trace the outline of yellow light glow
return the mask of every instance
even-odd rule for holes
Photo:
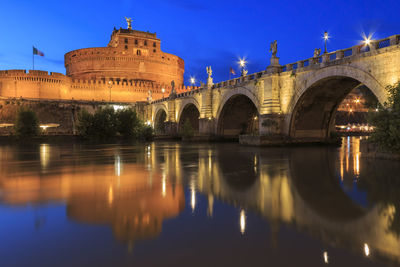
[[[195,78],[194,77],[190,77],[190,82],[192,85],[195,84]]]
[[[323,254],[324,261],[327,265],[329,262],[328,255],[327,251],[324,251]]]
[[[109,205],[112,205],[113,201],[113,189],[111,185],[109,188],[108,197],[108,201]]]
[[[43,169],[45,169],[48,165],[50,157],[49,150],[49,145],[47,144],[41,144],[40,147],[40,162]]]
[[[165,197],[166,195],[166,176],[167,175],[163,174],[162,181],[162,196]]]
[[[196,193],[194,188],[192,188],[191,193],[191,204],[192,212],[194,212],[196,204]]]
[[[241,210],[240,215],[240,229],[242,236],[245,232],[246,224],[246,218],[245,211],[243,210]]]
[[[364,246],[364,252],[367,257],[370,255],[370,251],[369,247],[367,243],[365,243]]]

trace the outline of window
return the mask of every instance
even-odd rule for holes
[[[128,45],[125,45],[125,49],[128,49]]]
[[[139,40],[135,39],[135,45],[138,45],[138,41]]]
[[[128,39],[126,37],[124,41],[125,41],[125,45],[126,44],[128,43]]]
[[[156,47],[156,42],[153,42],[153,47]]]
[[[156,49],[153,49],[153,52],[156,53]]]
[[[137,50],[137,55],[141,55],[141,50]]]
[[[147,45],[147,41],[145,39],[144,44],[146,47]]]

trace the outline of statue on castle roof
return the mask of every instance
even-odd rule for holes
[[[132,30],[132,19],[130,18],[125,17],[128,27],[127,26],[128,30]]]
[[[277,40],[273,40],[275,41],[271,42],[270,46],[270,50],[268,51],[272,52],[272,57],[276,57],[277,51]]]

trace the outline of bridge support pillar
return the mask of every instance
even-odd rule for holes
[[[260,115],[259,120],[259,135],[240,135],[239,140],[240,144],[247,145],[257,146],[264,145],[279,145],[287,143],[288,140],[282,132],[284,117],[283,115],[274,113],[276,114],[268,114]]]
[[[175,122],[167,121],[164,123],[165,129],[165,134],[169,136],[176,136],[178,133],[177,129],[178,127],[177,123]]]
[[[215,126],[216,120],[213,118],[203,118],[199,119],[199,134],[202,135],[206,135],[210,136],[215,134]]]

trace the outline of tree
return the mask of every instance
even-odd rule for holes
[[[20,109],[18,112],[14,126],[15,132],[17,136],[24,137],[32,137],[38,135],[39,131],[39,124],[38,119],[35,112],[31,110],[27,109]]]
[[[370,110],[368,117],[368,122],[374,127],[374,131],[371,136],[369,140],[377,145],[379,149],[383,151],[396,153],[400,153],[400,82],[392,86],[388,86],[386,89],[388,94],[388,100],[382,105],[379,104],[377,110]]]
[[[140,127],[141,127],[141,122],[139,118],[137,116],[136,112],[131,109],[124,109],[126,110],[121,110],[117,112],[116,117],[117,115],[118,130],[119,134],[124,137],[126,138],[133,137],[137,134],[134,130]]]

